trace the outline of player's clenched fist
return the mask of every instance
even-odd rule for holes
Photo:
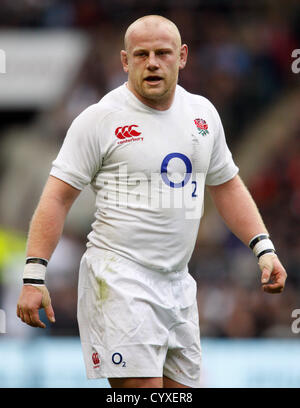
[[[55,321],[54,312],[51,303],[50,295],[46,286],[45,285],[45,280],[46,268],[48,264],[48,260],[44,258],[32,257],[28,257],[24,268],[23,277],[23,287],[17,305],[17,316],[25,323],[31,326],[44,328],[47,326],[39,319],[39,309],[43,307],[50,322],[54,323]]]
[[[249,243],[249,247],[253,250],[253,252],[257,257],[259,266],[262,272],[261,281],[263,286],[263,290],[268,293],[280,293],[284,290],[285,282],[287,277],[287,273],[276,255],[274,246],[267,233],[261,233],[253,237]]]
[[[51,323],[55,322],[54,312],[52,307],[49,293],[45,285],[34,286],[30,285],[24,285],[21,292],[18,302],[17,307],[17,316],[25,323],[31,326],[44,328],[47,326],[39,319],[39,309],[44,307],[47,317]]]
[[[287,277],[287,273],[279,260],[276,254],[270,253],[266,253],[259,258],[259,266],[262,272],[261,281],[264,291],[270,293],[280,293],[284,290],[285,282]]]

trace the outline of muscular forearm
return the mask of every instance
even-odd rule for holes
[[[231,180],[219,186],[210,186],[209,189],[213,200],[220,214],[231,231],[247,246],[251,239],[258,234],[268,233],[256,205],[249,192],[238,175]],[[270,293],[282,293],[287,275],[285,270],[277,257],[274,253],[267,252],[261,256],[258,254],[260,268],[262,272],[261,283],[262,281],[264,291]]]
[[[57,244],[62,233],[64,223],[66,215],[65,209],[54,199],[46,199],[48,200],[41,201],[33,216],[29,230],[27,246],[27,257],[41,257],[49,260]]]
[[[231,180],[219,186],[209,186],[210,193],[218,211],[224,220],[229,229],[246,245],[248,245],[250,240],[257,234],[267,232],[266,228],[256,205],[249,192],[238,175]]]
[[[27,257],[37,257],[44,258],[49,260],[57,244],[62,233],[66,216],[73,202],[79,193],[79,191],[59,180],[52,177],[50,177],[46,185],[37,208],[33,216],[30,226],[27,244]]]
[[[38,205],[31,222],[27,244],[27,257],[42,258],[49,260],[57,244],[62,233],[66,216],[72,204],[81,191],[76,189],[61,180],[54,177],[50,176],[46,184]],[[44,328],[47,326],[40,320],[38,310],[40,307],[44,307],[47,317],[51,322],[55,322],[54,312],[52,307],[49,293],[45,283],[45,265],[28,260],[25,267],[23,277],[24,284],[18,301],[17,310],[17,316],[24,322],[34,327],[39,327]]]

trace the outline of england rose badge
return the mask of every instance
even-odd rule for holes
[[[203,135],[201,136],[205,136],[209,133],[208,129],[208,126],[205,120],[203,119],[198,118],[193,120],[198,130],[199,134]]]

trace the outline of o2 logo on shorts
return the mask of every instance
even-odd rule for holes
[[[161,166],[161,176],[165,184],[172,188],[180,188],[185,186],[189,181],[191,177],[192,173],[192,164],[189,158],[185,155],[181,153],[178,153],[174,152],[176,153],[171,153],[166,156],[163,160]],[[168,164],[173,158],[177,158],[182,160],[184,163],[186,167],[186,173],[185,177],[181,182],[175,183],[169,180],[167,173]],[[197,183],[196,181],[192,181],[193,186],[194,184],[194,189],[192,193],[192,197],[197,197],[196,191],[197,187]]]
[[[121,365],[121,367],[126,367],[126,361],[124,361],[122,356],[121,353],[117,352],[113,354],[112,355],[112,362],[116,365]]]

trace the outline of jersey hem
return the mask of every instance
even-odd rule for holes
[[[143,262],[129,256],[125,253],[122,252],[115,249],[104,247],[106,246],[101,246],[89,240],[86,245],[88,251],[90,248],[90,252],[93,252],[92,247],[96,250],[98,249],[111,252],[124,259],[135,264],[147,269],[157,272],[165,273],[167,274],[188,271],[188,262],[184,264],[185,265],[180,267],[171,269],[169,268],[157,267],[157,266]]]

